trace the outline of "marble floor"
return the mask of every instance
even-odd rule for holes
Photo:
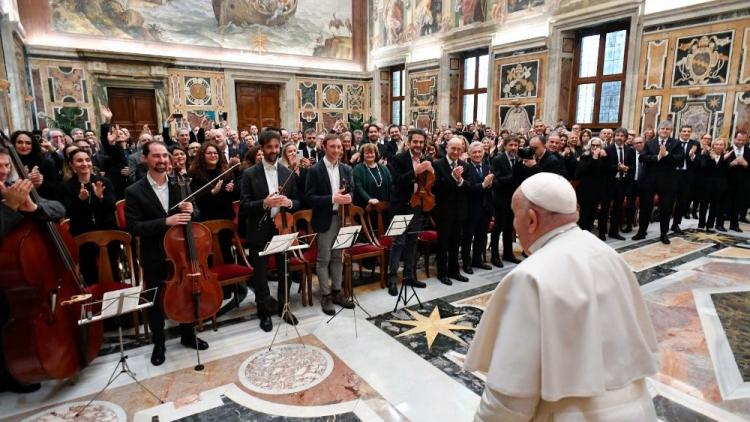
[[[113,332],[101,355],[73,380],[43,383],[42,389],[29,395],[0,394],[0,421],[55,421],[59,420],[132,421],[471,421],[485,383],[483,374],[462,372],[462,363],[484,309],[495,286],[513,266],[507,265],[504,269],[476,270],[468,282],[445,286],[433,278],[426,280],[427,289],[417,289],[422,308],[413,299],[407,308],[394,311],[395,300],[374,282],[355,288],[364,310],[345,311],[331,321],[316,307],[302,307],[298,295],[293,295],[292,308],[301,321],[298,330],[282,324],[277,335],[260,331],[251,292],[238,309],[234,309],[219,318],[216,332],[207,325],[199,335],[212,346],[200,356],[206,369],[195,371],[196,353],[180,346],[176,329],[169,330],[166,364],[155,368],[149,364],[151,346],[128,331],[126,336],[127,362],[141,384],[123,374],[102,395],[94,396],[106,383],[120,359]],[[750,421],[750,248],[750,226],[745,225],[746,233],[706,234],[686,229],[686,234],[672,237],[672,245],[663,245],[654,237],[659,228],[652,224],[649,238],[641,241],[609,241],[610,246],[621,252],[636,274],[656,330],[661,350],[661,371],[647,381],[660,421]],[[688,219],[682,227],[690,229],[698,222]],[[82,407],[95,396],[91,406]]]

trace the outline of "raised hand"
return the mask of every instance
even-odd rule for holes
[[[111,120],[113,115],[111,111],[108,107],[104,105],[100,105],[100,108],[99,106],[101,116],[104,123],[109,123]]]
[[[81,182],[78,198],[82,201],[87,201],[90,197],[88,190],[86,189],[84,184],[82,183]]]
[[[219,180],[216,184],[211,190],[211,194],[213,195],[217,195],[220,192],[224,182],[222,181],[224,180]]]
[[[230,192],[229,193],[233,192],[234,187],[234,183],[235,182],[231,181],[230,182],[226,184],[224,188],[226,192]]]
[[[43,182],[43,176],[39,171],[38,167],[36,165],[29,174],[29,178],[35,188],[38,188]]]
[[[93,183],[92,187],[94,195],[99,199],[103,199],[103,198],[105,187],[104,183],[101,181],[97,181]]]

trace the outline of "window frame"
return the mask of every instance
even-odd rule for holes
[[[578,124],[583,128],[598,130],[606,128],[614,129],[622,126],[624,100],[627,76],[628,56],[628,46],[631,33],[629,20],[605,23],[596,27],[579,30],[576,34],[573,62],[573,71],[568,112],[570,125]],[[609,75],[603,75],[606,44],[606,34],[626,30],[625,37],[622,69],[620,73]],[[599,123],[602,83],[619,81],[621,85],[619,102],[618,119],[615,123]],[[580,77],[581,51],[583,37],[600,34],[596,75],[588,77]],[[576,122],[576,112],[579,86],[594,83],[594,101],[592,117],[592,122],[588,123]]]
[[[461,55],[460,62],[458,112],[458,117],[464,125],[470,124],[477,120],[478,103],[480,94],[487,94],[490,81],[490,74],[488,69],[487,82],[485,88],[479,88],[479,76],[480,62],[479,58],[482,56],[488,56],[488,63],[491,63],[491,58],[487,49],[477,49],[465,53]],[[475,57],[474,82],[474,88],[464,88],[465,73],[465,63],[467,58]],[[464,95],[473,95],[474,99],[474,108],[471,122],[463,122]],[[482,123],[487,124],[487,121]]]
[[[397,124],[400,126],[404,125],[405,119],[404,113],[406,92],[405,83],[406,74],[404,65],[392,67],[390,71],[390,104],[391,108],[390,113],[390,124]],[[400,74],[399,96],[394,96],[393,91],[395,74]],[[395,109],[394,105],[396,102],[400,102],[400,107],[399,120],[397,123],[394,119],[394,113]]]

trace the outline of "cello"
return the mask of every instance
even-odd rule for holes
[[[432,191],[432,186],[434,185],[436,178],[434,172],[429,171],[425,171],[415,177],[417,178],[417,189],[412,195],[410,201],[410,206],[413,208],[421,208],[422,211],[427,212],[433,209],[435,205],[435,197]],[[420,163],[425,161],[424,156]]]
[[[208,258],[212,250],[212,233],[205,225],[195,222],[189,222],[188,224],[173,226],[167,230],[164,240],[164,249],[167,261],[171,262],[172,268],[170,276],[166,281],[162,299],[164,312],[168,318],[180,323],[196,323],[214,316],[219,310],[223,300],[223,292],[216,273],[211,270],[208,265]],[[180,175],[176,175],[176,182],[181,188],[183,199],[180,203],[187,201],[193,195],[187,195],[188,182]],[[211,182],[204,186],[210,186]]]
[[[30,384],[50,379],[67,379],[86,367],[98,354],[103,340],[103,324],[99,322],[79,326],[83,305],[92,295],[77,267],[77,247],[71,235],[54,222],[37,220],[31,217],[26,217],[0,241],[0,288],[6,297],[9,308],[8,320],[2,328],[2,349],[6,365],[13,378],[21,383]],[[28,174],[15,149],[6,136],[0,131],[0,136],[8,149],[14,166],[21,178],[28,179]],[[32,189],[31,198],[38,206],[42,203],[39,193]],[[46,258],[44,265],[40,265],[40,257]]]

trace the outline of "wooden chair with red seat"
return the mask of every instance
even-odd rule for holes
[[[430,222],[433,226],[429,229],[425,229],[418,234],[418,256],[421,254],[424,258],[424,268],[426,277],[430,278],[429,267],[429,257],[431,253],[435,253],[437,249],[437,233],[434,229],[434,223],[430,217]]]
[[[239,220],[240,202],[239,200],[236,200],[232,202],[232,206],[235,214],[234,221],[238,228],[240,227],[239,224],[240,224]],[[241,235],[240,234],[240,230],[237,231],[237,232],[240,239],[243,245],[247,244],[246,243],[246,239]],[[241,231],[244,232],[244,230]]]
[[[385,288],[387,268],[386,263],[387,249],[380,244],[373,234],[370,224],[364,209],[357,206],[352,205],[348,207],[351,219],[354,223],[362,226],[361,234],[364,235],[366,242],[356,243],[350,248],[343,251],[344,265],[344,286],[345,294],[349,295],[352,288],[352,267],[354,262],[360,262],[360,267],[362,260],[370,258],[379,258],[380,274],[379,280],[381,288]]]
[[[78,248],[87,243],[95,244],[98,248],[98,259],[97,264],[98,270],[97,283],[86,287],[87,292],[92,294],[95,299],[101,300],[104,293],[142,285],[142,280],[136,277],[135,268],[131,244],[133,238],[129,233],[118,230],[101,230],[80,234],[74,238]],[[122,244],[130,277],[130,283],[116,281],[112,269],[108,248],[113,241]],[[148,339],[148,327],[145,316],[146,310],[132,312],[133,321],[136,337],[140,337],[140,321],[143,321],[145,335]]]
[[[305,269],[305,276],[300,286],[300,290],[302,297],[302,302],[303,306],[312,306],[312,276],[317,258],[317,246],[314,239],[309,248],[296,251],[297,255]],[[298,211],[293,214],[294,226],[299,232],[300,237],[314,233],[311,222],[312,218],[312,211],[308,209]]]
[[[215,272],[222,287],[232,285],[247,284],[251,281],[254,271],[246,257],[243,245],[237,233],[237,226],[232,220],[208,220],[200,223],[204,225],[211,231],[212,237],[212,252],[211,269]],[[232,232],[232,246],[237,257],[237,263],[225,261],[222,251],[219,235],[219,233],[226,231]],[[217,329],[216,318],[214,316],[212,323],[215,332]]]

